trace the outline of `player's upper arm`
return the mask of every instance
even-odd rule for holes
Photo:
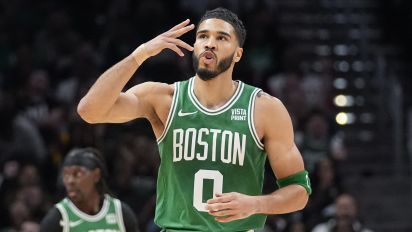
[[[61,216],[60,212],[59,211],[56,207],[51,208],[49,211],[43,219],[40,224],[40,232],[61,232],[64,230],[63,229],[60,224]]]
[[[301,155],[294,142],[294,134],[291,119],[285,107],[280,100],[269,95],[261,92],[256,99],[255,115],[255,122],[263,140],[264,146],[267,153],[270,164],[277,179],[281,179],[304,170],[304,164]]]
[[[126,231],[127,232],[139,232],[137,219],[136,218],[134,213],[132,210],[126,203],[122,202],[121,206],[122,208],[123,219]]]
[[[154,82],[147,82],[140,84],[136,85],[125,92],[122,92],[116,101],[103,120],[105,122],[119,123],[129,121],[138,118],[144,118],[159,117],[158,112],[162,112],[160,108],[168,102],[168,98],[172,97],[174,89],[173,90],[173,85],[169,85],[164,83]]]

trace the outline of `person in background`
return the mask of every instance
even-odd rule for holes
[[[65,198],[59,202],[50,210],[42,221],[40,227],[40,232],[71,232],[102,231],[136,232],[138,228],[137,222],[133,213],[129,206],[117,199],[111,196],[106,182],[107,172],[106,166],[101,154],[95,149],[91,148],[72,149],[66,157],[63,163],[62,173],[63,181],[67,194]]]
[[[324,223],[319,224],[315,226],[312,232],[332,232],[330,231],[339,232],[373,232],[364,226],[360,221],[358,217],[358,210],[356,202],[353,196],[349,194],[343,193],[337,197],[335,202],[336,212],[335,217]]]

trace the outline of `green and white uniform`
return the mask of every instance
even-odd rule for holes
[[[100,212],[95,215],[89,215],[79,210],[68,198],[64,198],[63,200],[56,204],[56,207],[59,211],[62,217],[60,224],[63,228],[63,232],[125,232],[125,229],[122,215],[121,202],[117,199],[113,198],[108,195],[106,195]]]
[[[202,106],[194,94],[193,89],[195,78],[175,83],[175,90],[171,107],[164,132],[157,141],[161,158],[161,164],[159,170],[157,188],[157,203],[155,221],[160,227],[167,231],[244,231],[263,227],[266,219],[266,215],[253,215],[247,218],[228,223],[222,223],[215,221],[214,217],[208,214],[205,209],[205,202],[213,197],[213,193],[238,192],[249,195],[260,195],[262,190],[266,155],[263,144],[259,140],[253,122],[253,113],[256,95],[261,90],[238,81],[237,91],[226,104],[215,110],[208,109]]]

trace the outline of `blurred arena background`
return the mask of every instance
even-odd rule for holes
[[[306,209],[297,213],[269,217],[264,232],[293,231],[311,231],[316,225],[334,217],[336,211],[335,200],[342,193],[348,193],[356,199],[359,219],[365,226],[375,231],[412,231],[412,79],[412,2],[407,0],[225,0],[177,0],[173,1],[149,0],[92,0],[88,1],[70,0],[0,0],[0,231],[36,231],[37,225],[50,207],[64,196],[62,184],[58,180],[60,163],[69,149],[80,146],[93,146],[103,151],[109,164],[111,188],[116,196],[130,205],[138,217],[141,231],[158,231],[153,222],[157,168],[159,161],[156,144],[148,122],[140,120],[120,125],[88,125],[80,119],[76,112],[77,103],[101,72],[132,52],[134,48],[186,18],[196,22],[206,9],[222,6],[236,12],[245,23],[248,32],[243,59],[235,68],[234,78],[258,86],[282,100],[291,114],[295,128],[296,141],[311,173],[314,192]],[[129,85],[150,80],[170,83],[190,77],[193,73],[190,55],[183,59],[170,52],[164,52],[144,63]],[[264,192],[272,191],[276,185],[268,168]],[[182,39],[194,43],[194,33],[190,33]]]

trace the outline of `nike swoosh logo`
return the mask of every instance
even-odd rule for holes
[[[182,112],[182,111],[181,109],[178,113],[179,114],[177,115],[181,117],[190,115],[198,113],[196,112],[198,111],[190,112]]]
[[[75,227],[83,223],[84,221],[80,219],[81,220],[78,220],[74,222],[69,222],[69,226],[71,227]]]

